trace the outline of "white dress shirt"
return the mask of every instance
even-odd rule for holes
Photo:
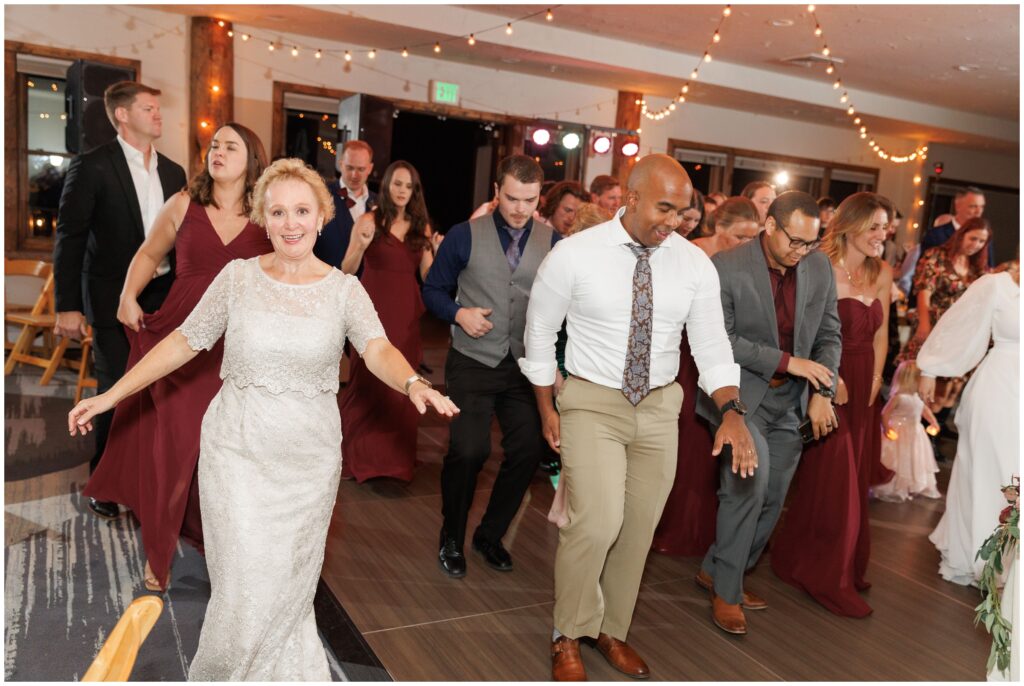
[[[362,195],[356,196],[343,182],[339,180],[340,186],[348,191],[348,197],[356,203],[352,207],[348,208],[354,222],[358,220],[367,210],[367,203],[369,195],[368,188],[364,183]]]
[[[154,146],[150,145],[150,157],[148,169],[145,163],[143,152],[128,144],[119,134],[117,140],[123,149],[133,182],[141,211],[144,233],[148,237],[151,231],[156,217],[164,204],[164,194],[157,170],[158,162],[158,156]],[[158,266],[154,276],[162,276],[170,271],[169,259],[165,257]]]
[[[540,266],[530,295],[525,336],[525,357],[518,360],[523,374],[536,386],[552,385],[557,371],[554,347],[563,319],[567,319],[566,369],[572,374],[607,387],[621,389],[627,349],[633,298],[633,276],[637,261],[629,245],[634,242],[620,222],[624,207],[612,220],[557,242]],[[735,362],[724,325],[718,272],[703,251],[675,233],[649,256],[654,295],[650,379],[651,389],[672,383],[678,374],[681,334],[685,323],[692,352],[700,373],[698,385],[709,394],[725,386],[739,386],[740,368]]]

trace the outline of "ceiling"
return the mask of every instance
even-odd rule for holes
[[[846,61],[840,70],[847,87],[1008,119],[1019,118],[1020,53],[1019,48],[1019,7],[1015,5],[818,5],[816,12],[833,55]],[[720,17],[722,5],[621,5],[562,5],[555,10],[558,24],[583,32],[607,36],[654,47],[700,54]],[[722,24],[722,40],[715,49],[715,59],[790,74],[804,75],[811,70],[780,63],[783,59],[819,50],[806,4],[787,5],[734,5],[732,15]],[[511,18],[545,10],[545,5],[490,5],[487,10]],[[973,72],[958,71],[960,65],[978,67]],[[543,16],[531,21],[544,22]]]
[[[544,21],[545,5],[483,5],[405,6],[373,5],[162,5],[160,9],[188,15],[214,16],[259,28],[384,49],[409,45],[412,53],[437,58],[430,49],[434,41],[460,35],[465,27],[428,21],[435,15],[459,19],[458,12],[488,13],[500,28],[501,22],[540,12],[531,22],[559,28],[572,48],[542,49],[543,43],[523,48],[523,40],[504,40],[503,30],[488,32],[473,48],[459,40],[446,42],[441,59],[670,98],[678,89],[684,73],[622,66],[623,57],[588,49],[588,36],[598,36],[689,56],[700,55],[721,16],[721,5],[554,5],[555,22]],[[1018,136],[994,135],[975,124],[969,131],[957,126],[957,115],[944,118],[950,123],[921,124],[906,112],[924,103],[952,114],[982,115],[1013,123],[1011,130],[1019,130],[1019,7],[1007,5],[927,5],[819,5],[817,15],[833,55],[845,61],[838,72],[853,96],[864,92],[895,98],[887,109],[872,114],[873,132],[1015,154],[1020,146]],[[728,87],[710,77],[692,85],[689,101],[815,123],[849,127],[843,106],[773,95],[771,79],[803,78],[820,90],[829,78],[822,70],[788,65],[781,60],[819,50],[805,5],[736,5],[721,29],[722,41],[715,47],[715,61],[758,70],[766,76],[761,87]],[[479,28],[482,17],[476,13],[463,24]]]

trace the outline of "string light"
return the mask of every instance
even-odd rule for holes
[[[220,86],[215,84],[211,86],[211,91],[214,93],[219,93],[220,91]]]
[[[721,38],[720,33],[716,30],[717,31],[713,34],[712,41],[716,43],[720,42]]]
[[[315,59],[318,59],[316,60],[322,59],[322,51],[319,49],[317,49],[314,54]]]
[[[294,45],[291,51],[291,55],[294,57],[298,57],[299,55],[299,51],[297,47],[295,46]]]
[[[245,33],[243,33],[241,38],[242,38],[243,41],[248,41],[250,38],[249,34]]]
[[[375,49],[371,49],[368,54],[368,58],[371,59],[375,59],[376,55],[376,51]]]
[[[222,28],[225,26],[225,22],[223,20],[219,20],[221,21],[218,21],[218,26]]]
[[[731,15],[732,10],[730,5],[728,5],[724,8],[723,12],[723,16],[727,17]]]
[[[401,54],[402,58],[407,58],[409,55],[407,48],[403,47]]]
[[[706,52],[705,51],[703,58],[704,62],[709,64],[712,60],[710,53]]]
[[[440,42],[436,42],[433,49],[435,53],[440,53],[441,51],[441,47]]]
[[[512,24],[513,23],[509,22],[506,27],[505,32],[508,36],[513,34],[513,29]]]
[[[553,13],[549,7],[546,12],[545,18],[548,22],[553,21],[554,17]]]
[[[351,62],[352,60],[352,56],[350,51],[346,50],[344,54],[344,58],[346,62]]]
[[[269,43],[268,46],[268,51],[273,52],[275,49],[275,47],[273,43]]]
[[[234,32],[233,30],[229,30],[227,33],[228,37],[232,37],[234,36]]]
[[[880,159],[897,164],[902,164],[913,161],[919,158],[923,160],[927,158],[927,146],[922,146],[905,155],[898,155],[892,154],[877,143],[875,139],[869,139],[867,126],[862,124],[862,118],[858,116],[852,120],[854,125],[859,127],[858,134],[860,138],[865,140],[869,148],[878,155]],[[808,5],[807,9],[810,17],[814,24],[814,36],[822,40],[821,54],[826,57],[831,56],[831,50],[824,41],[823,30],[815,12],[815,5]],[[825,70],[826,74],[831,75],[838,73],[835,62],[830,60]],[[840,103],[847,104],[850,98],[848,92],[844,89],[839,99]],[[842,86],[842,82],[838,75],[833,84],[833,90],[839,90]],[[852,117],[857,113],[854,107],[851,103],[846,109],[847,114]],[[920,183],[920,177],[915,177],[915,184]]]
[[[476,44],[476,40],[474,35],[470,34],[467,41],[470,46],[472,46]]]

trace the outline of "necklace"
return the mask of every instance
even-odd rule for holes
[[[855,281],[852,276],[850,272],[845,265],[844,259],[840,259],[839,262],[840,267],[842,268],[848,279],[851,285],[852,285],[856,288],[861,288],[863,285],[863,281],[859,282]]]

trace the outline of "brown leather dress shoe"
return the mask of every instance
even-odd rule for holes
[[[552,681],[587,681],[587,675],[579,651],[579,640],[561,636],[551,644],[552,671]]]
[[[600,633],[596,643],[597,649],[615,669],[632,678],[639,679],[645,679],[649,677],[649,668],[641,657],[627,644],[604,633]]]
[[[744,590],[741,603],[743,609],[754,611],[763,610],[767,609],[768,605],[766,600],[755,594]],[[695,577],[695,582],[703,589],[713,593],[713,578],[701,569]]]
[[[740,604],[730,604],[726,602],[712,591],[712,616],[714,624],[727,633],[738,635],[742,635],[747,633],[746,621]]]

